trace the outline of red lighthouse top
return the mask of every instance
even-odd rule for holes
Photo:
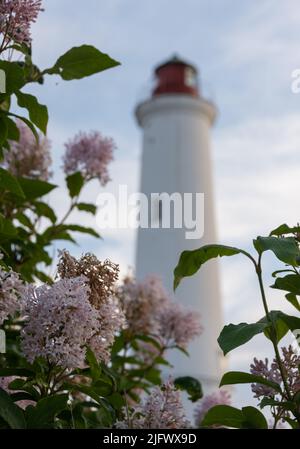
[[[199,97],[197,70],[194,66],[180,59],[176,56],[155,68],[156,82],[156,86],[153,91],[153,96],[164,94],[187,94],[195,97]]]

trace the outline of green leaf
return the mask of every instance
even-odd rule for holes
[[[95,205],[86,203],[80,203],[76,205],[76,206],[78,210],[87,212],[92,214],[95,215],[97,211],[97,207]]]
[[[300,318],[290,315],[288,315],[280,311],[275,310],[269,312],[269,317],[272,323],[276,330],[276,339],[278,343],[282,339],[289,330],[294,331],[300,329]],[[272,327],[266,316],[259,321],[259,323],[265,323],[266,327],[264,331],[267,337],[267,338],[271,339]]]
[[[285,296],[288,302],[290,302],[296,309],[296,310],[300,312],[300,303],[295,294],[291,293],[289,293],[285,295]]]
[[[93,387],[86,385],[79,384],[75,384],[68,382],[70,383],[67,383],[63,384],[63,389],[72,392],[78,391],[88,396],[93,399],[99,404],[101,403],[101,398],[98,393],[97,393]]]
[[[1,115],[0,120],[0,146],[2,146],[6,141],[8,137],[8,129],[7,120],[3,117]]]
[[[280,311],[273,311],[274,315],[278,317],[277,319],[281,319],[288,327],[291,331],[294,331],[300,329],[300,318],[298,318],[298,317],[286,314]]]
[[[0,236],[5,238],[13,237],[17,236],[17,230],[13,224],[11,220],[7,219],[6,220],[2,214],[0,214]]]
[[[275,289],[283,290],[298,295],[300,295],[300,276],[296,274],[289,274],[284,277],[280,278],[277,278],[275,282],[271,287]]]
[[[110,382],[106,380],[101,379],[93,383],[92,387],[95,393],[101,397],[106,397],[112,394],[113,392],[113,387],[112,382]]]
[[[19,106],[27,109],[29,114],[30,119],[45,135],[47,131],[48,117],[48,110],[46,106],[40,104],[35,96],[25,93],[19,91],[16,94]]]
[[[11,382],[9,384],[9,389],[12,390],[22,390],[27,381],[24,379],[16,378],[18,379],[15,379]]]
[[[101,369],[95,355],[93,351],[88,347],[86,353],[86,359],[88,364],[90,368],[92,379],[95,381],[99,379],[101,375]]]
[[[297,266],[297,259],[300,255],[300,252],[297,244],[295,238],[291,237],[284,238],[270,237],[258,237],[254,242],[255,247],[260,254],[264,252],[269,250],[273,252],[279,260],[285,263],[293,266]]]
[[[206,427],[218,425],[219,426],[223,426],[235,428],[241,428],[244,420],[244,416],[242,411],[234,407],[227,405],[218,405],[211,408],[206,414],[200,425]]]
[[[177,266],[174,271],[174,290],[177,288],[183,278],[185,277],[194,275],[206,262],[212,259],[219,257],[228,256],[232,256],[238,254],[243,254],[249,257],[251,257],[248,253],[240,249],[233,247],[221,245],[214,244],[212,245],[207,245],[195,250],[189,251],[184,251],[181,255]]]
[[[31,220],[23,213],[20,212],[16,214],[15,217],[21,224],[31,230],[33,226]]]
[[[152,345],[160,351],[162,350],[162,346],[161,345],[158,341],[158,340],[153,337],[152,337],[148,335],[137,335],[133,338],[135,338],[135,340],[139,340],[150,344]]]
[[[252,383],[256,383],[268,386],[272,388],[276,391],[281,392],[281,390],[280,385],[274,382],[268,380],[261,376],[254,375],[249,373],[234,371],[224,374],[223,376],[220,383],[220,387],[227,385],[244,384]]]
[[[144,379],[148,380],[151,383],[155,385],[160,385],[162,381],[161,378],[161,373],[160,369],[152,368],[151,369],[143,370],[142,371],[141,375],[143,376],[144,374]],[[140,377],[140,376],[138,373],[137,375]],[[136,372],[138,371],[137,369]]]
[[[72,198],[79,196],[79,195],[84,184],[84,179],[81,173],[77,172],[68,176],[66,179],[66,181],[68,188],[71,199]]]
[[[65,80],[80,79],[119,65],[121,64],[114,60],[91,45],[83,45],[79,47],[74,47],[67,52],[58,59],[53,68],[45,70],[43,74],[58,74]]]
[[[43,216],[47,218],[54,224],[57,220],[57,219],[56,215],[54,211],[48,204],[41,202],[35,202],[34,204],[35,210],[38,216]]]
[[[231,324],[225,326],[222,331],[218,339],[218,342],[224,354],[225,355],[234,349],[244,344],[252,339],[256,335],[263,332],[268,325],[268,323],[264,322],[258,322],[251,324],[245,323],[241,323],[237,325]]]
[[[126,406],[126,402],[124,398],[120,393],[116,392],[114,392],[114,393],[107,398],[107,399],[111,405],[112,405],[115,410],[120,410],[124,407]]]
[[[56,232],[51,236],[50,237],[50,241],[61,240],[69,241],[70,242],[74,244],[77,244],[75,239],[71,236],[71,234],[66,231],[62,231],[64,230]]]
[[[184,377],[182,377],[176,378],[174,382],[175,386],[179,389],[187,392],[189,396],[189,401],[190,399],[193,403],[197,401],[203,397],[203,394],[201,384],[198,380],[192,377],[188,376]]]
[[[93,229],[88,227],[84,227],[79,225],[64,225],[66,229],[70,231],[82,233],[92,235],[92,236],[97,238],[101,238],[99,234]]]
[[[206,427],[209,426],[223,426],[233,428],[250,428],[267,429],[268,425],[266,420],[263,414],[257,409],[253,407],[244,407],[240,410],[234,407],[226,405],[217,405],[210,409],[205,416],[202,422],[202,426]]]
[[[22,198],[25,198],[23,190],[20,184],[16,178],[8,171],[0,167],[0,189],[8,191]]]
[[[274,328],[275,330],[275,335],[277,344],[278,343],[282,340],[289,330],[288,326],[286,324],[282,319],[278,318],[276,318],[273,322],[273,327],[270,323],[264,331],[265,336],[270,340],[272,341],[272,336],[274,339]],[[268,322],[267,321],[266,317],[261,321],[266,322]]]
[[[47,194],[57,187],[56,185],[48,183],[48,182],[35,179],[24,178],[22,177],[23,178],[18,178],[19,184],[21,185],[22,189],[25,194],[26,198],[30,200],[38,198],[43,196]]]
[[[282,224],[284,225],[281,225],[277,228],[272,231],[271,230],[270,236],[279,236],[298,233],[300,232],[300,226],[292,227],[290,227],[286,224]]]
[[[24,416],[22,409],[15,404],[7,392],[0,388],[0,415],[3,420],[8,424],[11,429],[26,429],[26,424]]]
[[[268,424],[266,419],[262,413],[257,409],[253,407],[249,406],[248,407],[244,407],[243,406],[242,411],[244,418],[242,427],[244,428],[259,429],[268,429]]]
[[[17,91],[24,86],[25,82],[24,71],[23,69],[18,62],[0,61],[0,70],[4,70],[6,77],[6,94],[10,95],[15,92]]]
[[[34,372],[27,369],[21,368],[0,368],[0,377],[9,377],[13,376],[22,377],[29,377],[34,375]]]
[[[6,118],[7,129],[8,133],[7,138],[10,140],[19,141],[20,136],[20,132],[19,129],[16,124],[13,120],[7,117]]]
[[[68,394],[59,394],[46,397],[40,400],[35,407],[28,407],[26,410],[28,428],[41,428],[50,428],[54,427],[54,421],[56,416],[61,412],[67,408]]]
[[[24,117],[10,112],[8,112],[7,115],[17,118],[22,121],[29,127],[33,134],[35,138],[37,143],[39,142],[39,136],[37,131],[35,127],[31,121]]]

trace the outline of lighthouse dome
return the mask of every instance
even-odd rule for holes
[[[155,72],[156,80],[155,87],[151,95],[155,96],[165,94],[187,94],[195,97],[199,97],[198,82],[198,75],[196,67],[175,55],[173,57],[156,67]]]

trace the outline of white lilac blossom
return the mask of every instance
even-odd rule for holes
[[[203,397],[199,402],[194,410],[194,414],[195,426],[200,427],[204,417],[209,410],[213,407],[217,405],[231,405],[231,396],[228,391],[221,389],[217,391]]]
[[[190,428],[191,424],[186,418],[183,405],[181,399],[181,395],[174,385],[173,381],[170,378],[166,383],[159,387],[154,387],[147,399],[142,404],[133,409],[132,415],[128,416],[123,422],[116,423],[118,428],[149,429],[181,429]]]
[[[14,41],[20,44],[29,44],[31,41],[30,28],[32,23],[36,22],[38,15],[42,10],[42,0],[1,0],[0,5],[0,32],[3,38],[4,44]]]
[[[50,148],[50,142],[44,135],[43,137],[40,133],[38,142],[29,127],[20,120],[18,119],[16,123],[20,133],[19,141],[10,141],[10,149],[5,152],[3,166],[16,176],[21,176],[46,181],[50,178],[52,174],[50,170],[51,163]]]
[[[67,175],[77,172],[81,172],[82,176],[87,180],[93,179],[95,178],[99,180],[102,186],[106,185],[110,179],[108,171],[108,165],[113,159],[113,153],[116,148],[114,141],[110,138],[105,137],[95,130],[89,133],[78,133],[75,137],[65,144],[66,151],[63,159],[64,165],[64,170]]]
[[[18,274],[11,270],[6,271],[0,266],[0,326],[9,318],[13,318],[22,311],[23,305],[22,296],[25,289],[25,285]]]

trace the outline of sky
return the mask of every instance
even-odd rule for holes
[[[252,237],[268,234],[270,230],[285,222],[293,225],[299,220],[300,122],[300,96],[291,92],[291,72],[300,67],[300,9],[298,0],[256,0],[240,2],[232,0],[124,0],[44,0],[45,11],[33,28],[33,55],[35,63],[43,68],[51,66],[59,56],[71,47],[85,43],[91,44],[121,62],[121,66],[82,81],[64,82],[55,77],[46,78],[45,85],[30,88],[50,108],[49,136],[52,142],[56,183],[61,184],[64,178],[60,169],[65,142],[79,131],[98,130],[105,135],[113,137],[117,144],[116,159],[111,168],[112,181],[105,191],[115,191],[118,184],[128,184],[130,191],[139,191],[139,174],[141,151],[141,133],[135,121],[134,110],[138,102],[148,96],[154,66],[176,53],[193,62],[199,68],[202,94],[216,103],[220,114],[212,133],[212,153],[214,172],[218,235],[220,242],[250,250]],[[248,261],[238,257],[221,261],[221,281],[225,323],[253,322],[263,316],[255,275]],[[76,253],[93,250],[99,258],[109,257],[121,265],[123,274],[134,265],[135,233],[129,230],[117,232],[106,230],[103,235],[104,240],[98,243],[86,237],[80,239],[81,247],[71,249]],[[252,342],[232,353],[229,368],[237,370],[249,370],[249,361],[255,356],[262,358],[272,355],[270,345],[257,336]],[[236,398],[246,404],[253,403],[249,386],[237,387]],[[96,183],[85,191],[83,201],[94,201],[101,190]],[[283,299],[272,290],[268,290],[271,308],[281,308]],[[52,200],[62,215],[66,205],[56,193]],[[265,259],[266,270],[270,272],[276,265],[270,254]],[[83,218],[89,226],[96,225],[87,216]],[[270,284],[272,280],[267,275],[265,283]]]

